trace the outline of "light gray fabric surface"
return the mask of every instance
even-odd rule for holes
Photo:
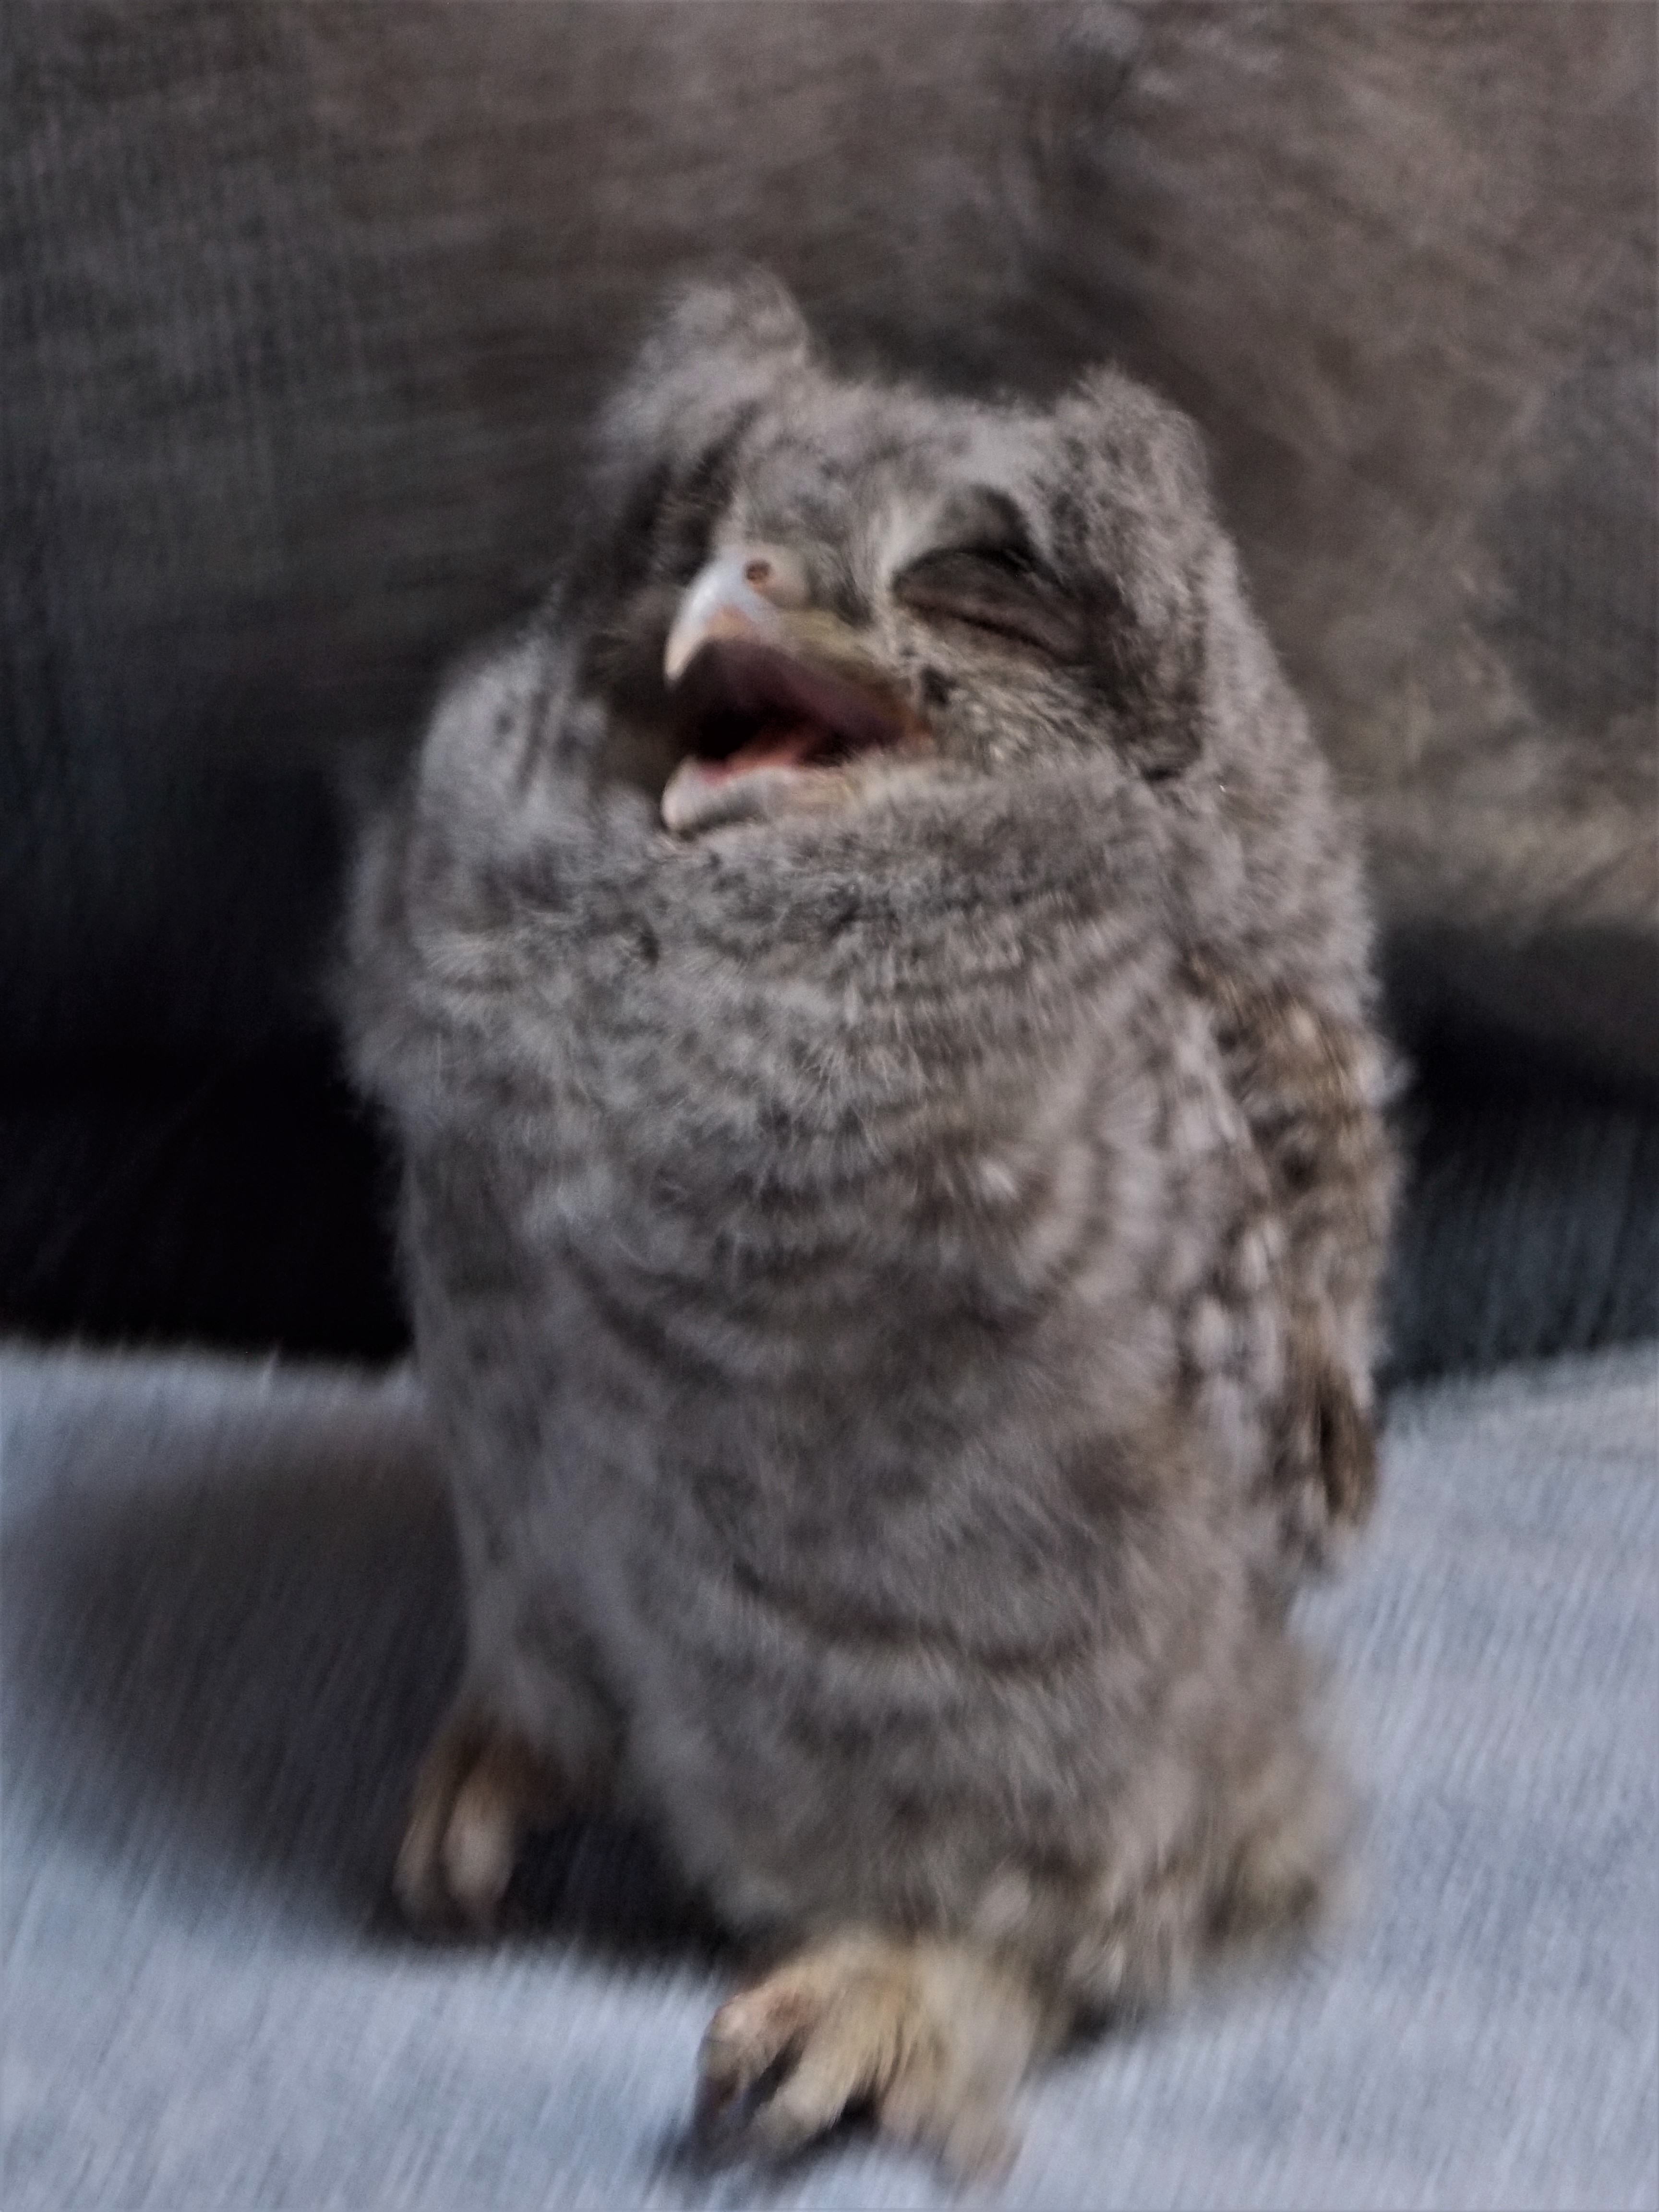
[[[9,2212],[222,2207],[924,2206],[949,2199],[929,2167],[849,2136],[782,2176],[700,2172],[680,2147],[695,2047],[726,1970],[687,1936],[641,1846],[596,1834],[549,1848],[531,1884],[544,1923],[517,1943],[482,1954],[419,1948],[380,1920],[377,1897],[410,1759],[441,1698],[457,1644],[449,1545],[407,1381],[226,1363],[14,1353],[0,1361],[4,1527],[4,1798],[0,1869],[8,1933],[3,2198]],[[1205,1987],[1177,2015],[1080,2050],[1033,2089],[1006,2202],[1027,2206],[1652,2206],[1659,2203],[1659,1886],[1656,1772],[1656,1358],[1645,1349],[1447,1387],[1395,1401],[1380,1520],[1347,1578],[1310,1605],[1310,1628],[1334,1655],[1346,1730],[1371,1806],[1361,1900],[1317,1954]]]

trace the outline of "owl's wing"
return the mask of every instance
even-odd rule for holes
[[[1394,1192],[1394,1161],[1382,1117],[1391,1079],[1384,1051],[1370,1028],[1281,984],[1250,981],[1210,957],[1192,959],[1191,978],[1209,1007],[1228,1085],[1244,1116],[1266,1172],[1283,1239],[1284,1376],[1272,1419],[1269,1471],[1292,1553],[1316,1560],[1335,1529],[1363,1522],[1373,1500],[1376,1479],[1371,1370],[1374,1310]]]

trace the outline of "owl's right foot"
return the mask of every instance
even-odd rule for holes
[[[525,1838],[534,1828],[551,1826],[574,1809],[572,1791],[555,1763],[518,1735],[471,1711],[461,1709],[445,1720],[421,1765],[393,1875],[393,1891],[408,1920],[423,1928],[463,1925],[483,1933],[495,1925]]]
[[[1014,1972],[960,1945],[858,1932],[826,1941],[799,1954],[722,2006],[707,2031],[699,2062],[698,2119],[705,2137],[736,2127],[763,2152],[787,2155],[832,2125],[851,2107],[868,2107],[883,2133],[930,2148],[958,2175],[969,2176],[1006,2166],[1014,2149],[1007,2109],[1039,2040],[1041,2021],[1032,1993]]]

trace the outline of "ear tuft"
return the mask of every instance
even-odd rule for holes
[[[659,350],[659,374],[681,358],[720,353],[732,357],[734,363],[772,362],[803,366],[811,356],[811,334],[793,297],[778,278],[764,269],[748,265],[720,279],[692,280],[675,289],[667,298],[647,349]]]
[[[1161,506],[1170,514],[1207,515],[1212,503],[1209,461],[1200,433],[1188,415],[1115,368],[1103,366],[1086,373],[1060,407],[1060,420],[1104,459],[1127,468],[1156,490]]]
[[[670,295],[605,417],[601,441],[612,448],[625,447],[636,462],[646,453],[665,459],[673,451],[696,450],[720,441],[733,422],[775,392],[780,382],[811,364],[812,341],[804,318],[787,289],[766,270],[747,268],[727,280],[690,282]]]

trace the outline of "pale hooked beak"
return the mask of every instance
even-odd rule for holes
[[[811,596],[805,566],[799,556],[786,548],[764,544],[745,544],[729,549],[706,565],[690,586],[679,605],[665,647],[664,672],[667,683],[674,684],[702,645],[717,639],[744,638],[771,643],[781,642],[785,635],[784,612],[805,608]]]

